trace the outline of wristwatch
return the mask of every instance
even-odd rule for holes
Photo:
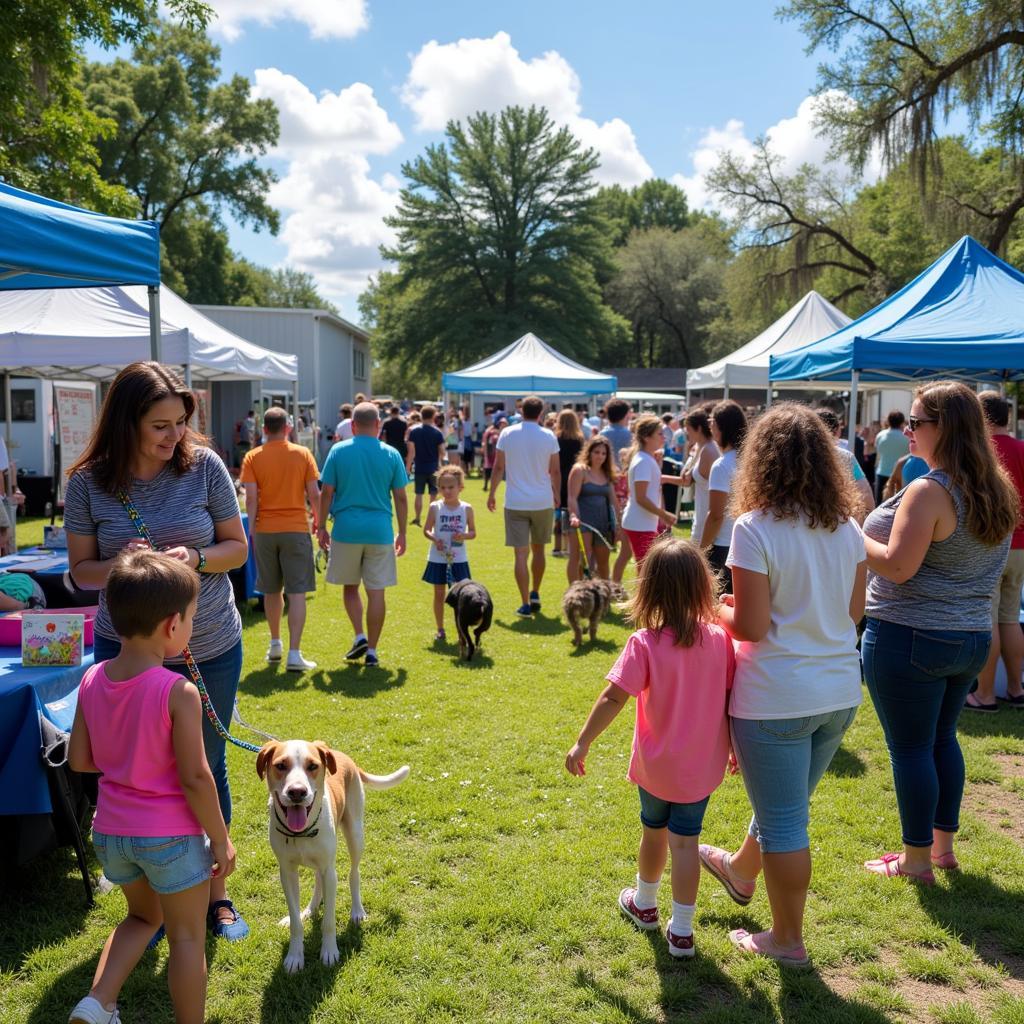
[[[200,573],[204,572],[206,564],[206,557],[202,549],[195,548],[198,560],[195,572]]]

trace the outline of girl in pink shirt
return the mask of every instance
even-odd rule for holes
[[[118,656],[88,669],[81,683],[68,758],[73,771],[101,773],[92,840],[106,877],[123,889],[129,914],[108,938],[101,954],[90,992],[71,1012],[69,1024],[119,1024],[117,1001],[120,989],[154,937],[164,927],[170,946],[168,980],[177,1024],[202,1024],[206,990],[205,934],[211,877],[225,877],[234,869],[235,855],[220,808],[215,784],[204,753],[200,697],[195,685],[163,666],[164,659],[179,655],[189,641],[199,593],[198,575],[181,560],[132,544],[112,561],[106,588],[108,612],[122,644]]]
[[[702,552],[688,541],[666,535],[650,546],[630,609],[630,618],[638,627],[606,678],[609,683],[599,697],[565,763],[569,773],[582,776],[590,745],[613,721],[631,695],[637,697],[637,715],[628,778],[639,786],[642,830],[636,886],[623,889],[619,896],[619,909],[641,929],[658,929],[657,889],[671,850],[672,916],[666,928],[669,952],[675,958],[695,955],[692,927],[699,876],[698,840],[710,795],[721,782],[730,759],[727,701],[735,666],[732,641],[717,623],[716,581]]]

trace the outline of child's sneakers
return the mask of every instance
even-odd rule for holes
[[[107,1011],[98,1000],[91,996],[81,999],[71,1012],[69,1019],[69,1024],[120,1024],[119,1012],[116,1006],[113,1011]]]
[[[657,906],[646,909],[641,909],[636,906],[635,899],[637,891],[635,887],[626,887],[619,893],[618,904],[621,912],[638,927],[643,930],[657,930],[659,926],[659,918]]]
[[[691,958],[695,956],[695,948],[693,935],[680,936],[673,933],[670,921],[665,933],[668,945],[668,950],[671,956],[675,958]]]

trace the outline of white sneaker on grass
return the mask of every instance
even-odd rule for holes
[[[286,670],[296,672],[311,671],[317,667],[317,663],[306,659],[302,655],[300,651],[289,651],[286,664]]]
[[[280,662],[283,657],[283,644],[281,640],[271,640],[267,652],[266,659],[268,663],[273,663]]]
[[[71,1012],[69,1019],[69,1024],[120,1024],[120,1019],[117,1007],[112,1011],[107,1011],[98,1000],[88,995],[80,1001]]]

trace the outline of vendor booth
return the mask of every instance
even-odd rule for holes
[[[995,384],[1024,379],[1024,273],[1001,260],[970,236],[964,236],[911,282],[864,315],[821,341],[770,359],[770,382],[850,390],[850,442],[855,428],[858,390],[864,387],[894,387],[941,376]]]
[[[850,318],[813,289],[788,311],[753,339],[726,357],[699,368],[687,370],[686,379],[687,403],[689,407],[691,391],[709,389],[722,390],[724,399],[729,397],[730,389],[757,389],[766,393],[766,405],[770,405],[769,357],[801,348],[830,335],[850,322]]]

